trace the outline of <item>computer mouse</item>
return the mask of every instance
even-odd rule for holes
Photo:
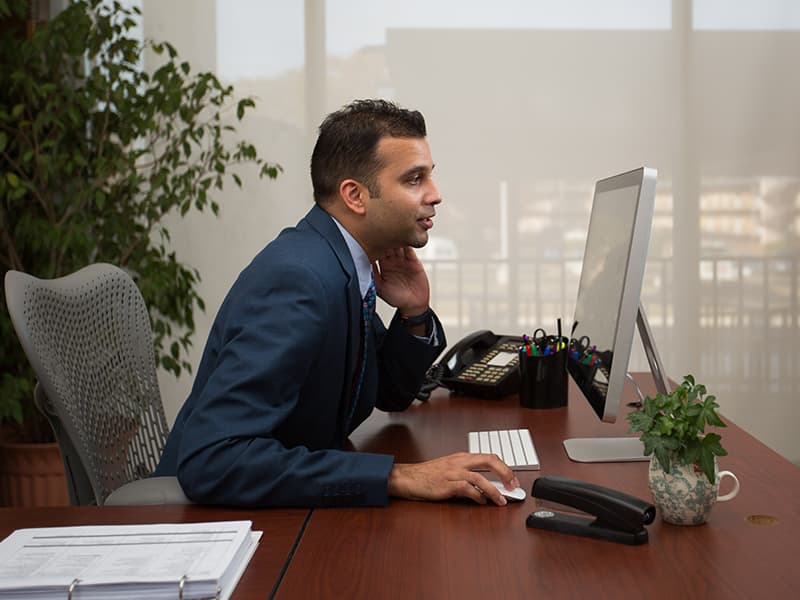
[[[526,493],[524,489],[520,487],[510,490],[506,488],[498,481],[493,481],[489,480],[501,493],[506,498],[511,501],[521,501],[525,499]]]

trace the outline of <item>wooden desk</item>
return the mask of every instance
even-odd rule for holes
[[[650,542],[644,546],[631,546],[526,528],[525,519],[535,506],[534,498],[504,507],[474,505],[468,502],[427,503],[392,500],[388,508],[315,510],[275,597],[280,598],[532,598],[800,598],[800,582],[794,570],[800,551],[800,470],[737,427],[731,424],[721,435],[730,455],[720,459],[720,468],[735,471],[742,485],[737,499],[715,505],[707,525],[682,528],[657,521],[648,527]],[[596,483],[649,499],[646,463],[579,464],[569,461],[561,444],[565,437],[625,435],[627,423],[622,416],[615,425],[600,423],[573,385],[568,408],[545,410],[520,409],[516,397],[498,401],[452,397],[438,391],[429,403],[416,405],[402,414],[374,414],[352,437],[359,450],[395,453],[399,462],[424,460],[465,449],[468,430],[530,427],[542,466],[541,471],[517,474],[528,493],[537,475],[562,475]],[[747,518],[762,514],[778,520],[772,525],[754,524]],[[655,393],[647,378],[638,378],[645,393]]]
[[[109,506],[101,507],[79,506],[44,508],[0,508],[0,540],[19,528],[58,526],[206,522],[224,520],[252,520],[254,530],[260,530],[264,532],[260,542],[232,597],[233,600],[263,599],[269,596],[289,559],[296,540],[309,513],[308,509],[283,509],[254,511],[194,506]]]

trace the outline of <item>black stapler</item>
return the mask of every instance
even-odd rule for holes
[[[530,514],[526,520],[526,525],[530,527],[603,539],[632,545],[645,544],[648,540],[648,533],[643,526],[652,523],[655,517],[655,507],[640,499],[622,492],[586,482],[558,476],[541,476],[534,481],[531,494],[534,498],[538,498],[574,508],[597,517],[593,520],[582,516],[557,512],[552,510],[540,509]]]

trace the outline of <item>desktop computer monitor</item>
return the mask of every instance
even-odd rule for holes
[[[568,371],[600,419],[607,422],[615,422],[622,406],[623,391],[628,375],[628,364],[633,344],[634,329],[638,326],[645,351],[659,391],[666,393],[666,378],[640,300],[655,200],[656,169],[644,167],[603,179],[596,183],[569,346]],[[637,437],[610,438],[574,438],[563,442],[571,459],[583,462],[596,462],[646,460],[641,443]]]

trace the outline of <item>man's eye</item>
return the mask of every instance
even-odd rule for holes
[[[422,179],[422,175],[416,175],[409,178],[408,182],[412,185],[418,185],[421,183]]]

